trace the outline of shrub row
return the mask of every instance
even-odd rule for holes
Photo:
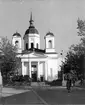
[[[17,84],[17,83],[20,84],[26,83],[26,84],[30,82],[30,79],[28,75],[22,76],[24,75],[15,75],[8,77],[9,78],[3,77],[3,85],[10,84],[10,85]]]
[[[62,80],[61,79],[57,79],[57,80],[50,81],[46,81],[45,83],[51,86],[62,86]]]
[[[26,76],[20,75],[16,75],[18,76],[14,75],[16,76],[11,77],[11,79],[14,83],[15,81],[18,82],[24,82],[22,81],[30,82],[30,80],[29,75],[24,75]]]

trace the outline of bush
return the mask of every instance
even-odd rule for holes
[[[7,85],[12,86],[23,86],[31,84],[30,83],[30,79],[28,75],[22,76],[24,75],[12,75],[10,76],[8,77],[10,78],[6,78],[6,76],[3,76],[3,85],[6,86],[6,85],[9,86]]]
[[[25,82],[29,82],[30,80],[29,75],[25,75],[23,78]]]
[[[62,80],[60,79],[55,80],[51,81],[52,82],[46,81],[45,83],[51,86],[62,86]]]

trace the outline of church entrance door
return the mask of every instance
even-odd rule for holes
[[[32,82],[37,82],[37,71],[33,72],[32,73]]]
[[[32,65],[32,82],[37,82],[37,70],[36,65]]]

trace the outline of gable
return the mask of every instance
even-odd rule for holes
[[[25,57],[28,58],[26,57],[31,58],[46,58],[47,56],[46,55],[42,53],[41,54],[39,53],[33,52],[28,54],[24,54],[20,57]]]

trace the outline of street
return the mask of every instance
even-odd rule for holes
[[[43,105],[42,101],[31,91],[23,93],[22,93],[10,96],[2,98],[1,101],[0,105],[2,103],[4,105],[12,104],[10,105],[15,104],[17,104],[15,105],[20,104],[26,104],[31,105],[29,104],[34,105],[38,105],[36,104],[41,105]]]
[[[54,105],[59,104],[57,105],[62,104],[85,104],[85,90],[76,89],[72,89],[71,93],[67,93],[67,91],[64,87],[64,89],[36,89],[36,91],[40,97],[41,97],[50,105]]]
[[[55,105],[59,104],[57,105],[62,104],[85,104],[85,90],[81,89],[72,89],[71,93],[67,93],[67,90],[64,88],[59,88],[61,89],[57,88],[46,88],[40,87],[42,88],[36,87],[38,88],[32,88],[31,91],[30,91],[23,93],[18,94],[6,97],[3,97],[1,100],[0,105],[1,103],[5,105],[10,104],[21,104],[36,105]]]

